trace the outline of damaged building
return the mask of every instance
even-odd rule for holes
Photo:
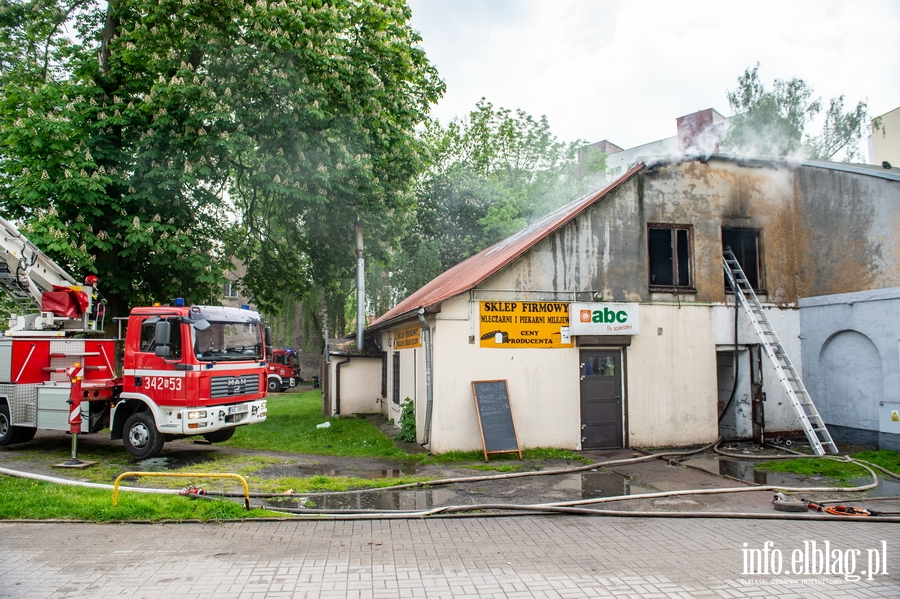
[[[472,382],[506,380],[519,446],[581,449],[688,445],[712,442],[719,436],[742,439],[796,435],[802,428],[746,314],[737,308],[723,271],[723,249],[731,248],[836,441],[900,448],[900,170],[822,162],[713,155],[641,161],[601,190],[572,202],[442,274],[373,322],[366,333],[374,351],[330,357],[327,367],[326,409],[331,415],[379,412],[397,421],[404,400],[415,404],[418,440],[433,452],[483,449]]]

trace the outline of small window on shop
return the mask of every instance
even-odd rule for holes
[[[615,358],[608,356],[594,356],[585,363],[585,374],[588,376],[615,376]]]
[[[693,291],[691,259],[691,227],[683,225],[649,225],[648,230],[649,283],[651,289],[663,290],[680,289]]]

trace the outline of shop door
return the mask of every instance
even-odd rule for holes
[[[623,411],[621,354],[620,350],[581,350],[580,355],[580,376],[582,449],[623,448]]]

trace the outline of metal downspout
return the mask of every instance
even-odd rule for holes
[[[426,396],[425,435],[422,444],[424,445],[429,444],[432,413],[433,399],[432,351],[431,330],[424,316],[424,309],[419,309],[418,313],[418,317],[424,332],[425,353],[426,359]]]
[[[723,410],[718,417],[718,423],[721,424],[726,412],[732,404],[735,398],[738,385],[739,368],[738,345],[738,324],[739,306],[737,294],[737,290],[734,290],[735,294],[734,301],[735,301],[734,310],[734,346],[733,371],[734,381],[732,390],[729,398]],[[737,420],[735,420],[735,433],[737,429]]]
[[[340,383],[341,379],[340,372],[342,365],[348,363],[352,358],[348,356],[343,360],[336,363],[335,368],[336,373],[335,380],[335,415],[340,415]]]
[[[356,338],[357,350],[361,352],[364,350],[365,312],[365,262],[363,254],[364,250],[362,222],[357,218],[355,225],[356,237],[357,269],[357,334]]]

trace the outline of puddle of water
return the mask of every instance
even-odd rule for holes
[[[622,475],[611,472],[595,472],[591,471],[581,473],[581,488],[582,498],[586,499],[627,495],[631,493],[631,487],[629,479]]]
[[[633,492],[629,478],[613,472],[597,470],[562,476],[553,486],[553,490],[575,493],[580,492],[582,499],[627,495]]]
[[[305,476],[309,476],[322,475],[332,477],[342,476],[369,479],[396,478],[403,476],[414,475],[417,471],[415,465],[403,465],[405,466],[390,469],[365,471],[353,470],[345,470],[327,469],[314,467],[300,466],[301,473]]]
[[[453,503],[456,498],[456,493],[448,489],[434,489],[430,490],[420,490],[353,493],[334,495],[305,494],[301,496],[269,498],[263,502],[274,507],[324,509],[343,509],[347,510],[358,509],[387,511],[398,510],[408,511],[415,510],[422,510]]]
[[[812,486],[809,478],[804,478],[788,473],[755,471],[755,462],[724,459],[711,457],[707,458],[695,458],[685,461],[685,464],[702,469],[715,475],[723,475],[761,485],[804,486]]]
[[[210,461],[209,455],[204,452],[197,453],[193,452],[185,452],[181,453],[171,453],[164,456],[150,458],[136,462],[135,467],[135,471],[152,472],[157,472],[177,469],[204,463]]]
[[[878,486],[871,490],[865,492],[867,496],[878,497],[893,497],[900,496],[900,481],[886,477],[885,475],[879,474],[878,481]],[[854,486],[860,486],[872,483],[871,477],[850,480],[850,484]],[[871,509],[878,509],[876,506]]]
[[[416,489],[412,490],[386,491],[332,495],[305,494],[297,496],[270,498],[264,501],[274,507],[351,510],[361,509],[386,511],[399,510],[405,511],[430,509],[435,507],[460,503],[460,498],[457,492],[448,488],[435,488],[427,490]],[[631,491],[628,477],[616,473],[596,471],[570,475],[564,477],[554,485],[554,489],[576,493],[580,492],[582,499],[626,495]],[[378,475],[399,476],[408,472],[401,470],[370,472],[321,470],[316,472],[332,476],[355,476]],[[308,469],[304,468],[304,473],[309,474]]]

